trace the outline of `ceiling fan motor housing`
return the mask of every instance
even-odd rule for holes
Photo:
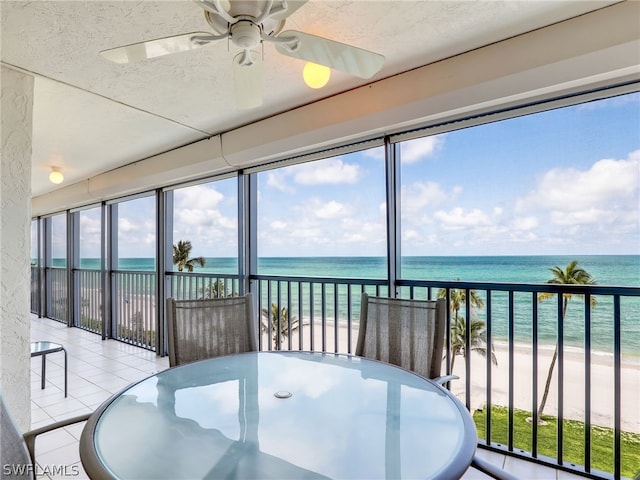
[[[249,20],[241,20],[230,26],[230,36],[233,44],[238,47],[244,49],[252,49],[258,45],[261,41],[261,34],[260,27],[251,21]]]

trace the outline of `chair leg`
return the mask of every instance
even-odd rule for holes
[[[68,369],[67,358],[67,352],[65,348],[63,346],[64,358],[64,385],[65,399],[67,396],[67,392],[68,382],[67,378],[68,372],[67,367]]]
[[[41,371],[41,389],[45,389],[46,373],[46,354],[42,354],[42,361],[41,366],[42,364]]]

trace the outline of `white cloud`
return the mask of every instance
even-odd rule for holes
[[[355,164],[349,164],[342,161],[342,159],[336,157],[317,162],[311,162],[292,167],[294,178],[296,183],[303,185],[340,184],[344,183],[353,184],[359,180],[360,172],[360,167]]]
[[[352,207],[343,204],[332,200],[319,207],[316,207],[315,212],[316,217],[324,220],[345,217],[353,214],[354,210]]]
[[[441,204],[446,201],[457,197],[460,191],[459,189],[454,189],[451,194],[447,194],[437,182],[416,182],[402,187],[402,208],[406,213],[410,215]]]
[[[508,237],[510,242],[519,243],[530,243],[535,242],[539,240],[538,236],[532,231],[510,231]]]
[[[274,230],[279,231],[286,230],[288,226],[286,222],[275,220],[270,223],[270,227]]]
[[[361,233],[345,233],[343,239],[345,243],[362,244],[368,241],[368,237],[364,235]]]
[[[222,256],[235,255],[237,251],[237,212],[236,195],[237,187],[232,184],[232,179],[223,181],[193,186],[176,190],[174,196],[173,239],[174,243],[179,240],[188,240],[192,242],[194,249],[192,255],[213,256]]]
[[[631,152],[625,160],[605,159],[597,161],[587,170],[580,170],[573,168],[560,168],[549,170],[539,180],[534,190],[516,202],[516,211],[525,212],[540,209],[550,212],[551,221],[556,225],[593,224],[613,219],[623,212],[638,212],[640,181],[640,150]]]
[[[213,188],[203,185],[198,185],[192,187],[186,188],[176,192],[175,197],[175,207],[177,210],[182,209],[191,209],[204,210],[217,208],[224,199],[224,195]]]
[[[516,230],[523,231],[531,230],[537,228],[539,225],[539,220],[534,216],[528,216],[524,217],[519,217],[515,218],[513,222],[513,226]]]
[[[341,222],[339,231],[336,232],[335,237],[340,244],[352,244],[359,243],[364,247],[368,248],[374,245],[386,245],[386,230],[383,222],[369,221],[348,217]]]
[[[319,226],[304,226],[298,225],[290,230],[289,237],[302,245],[319,245],[330,244],[327,230],[322,228]]]
[[[550,217],[553,224],[563,226],[587,225],[597,223],[612,223],[617,221],[616,216],[611,214],[609,210],[594,208],[589,208],[584,210],[574,211],[554,211],[550,212]]]
[[[468,210],[468,211],[460,207],[456,207],[451,210],[447,211],[440,210],[435,213],[435,218],[440,221],[442,227],[446,229],[457,230],[463,229],[471,227],[488,226],[492,224],[490,217],[479,209]]]
[[[445,134],[438,135],[420,138],[401,143],[401,163],[408,164],[416,163],[430,156],[444,144]]]
[[[260,229],[261,241],[279,255],[301,250],[321,254],[345,255],[362,253],[363,249],[374,254],[384,254],[386,239],[384,220],[376,208],[373,215],[360,216],[357,205],[345,204],[338,201],[315,197],[310,197],[301,205],[293,206],[287,211],[286,224],[288,225],[285,236],[279,227],[284,225],[285,220],[275,219],[267,223]]]
[[[224,209],[225,195],[208,185],[198,185],[176,191],[174,195],[175,204],[174,213],[174,228],[182,234],[191,234],[191,227],[212,227],[221,228],[227,230],[235,230],[237,227],[237,221],[235,216],[225,216],[222,211]],[[215,232],[206,230],[197,230],[207,236],[213,236]]]
[[[83,235],[92,236],[99,236],[102,230],[102,222],[98,211],[98,215],[84,214],[80,214],[80,228]]]
[[[140,229],[140,224],[131,220],[128,218],[124,218],[120,217],[118,221],[118,234],[124,234],[132,232],[139,231]]]
[[[266,184],[271,187],[284,193],[291,193],[295,192],[293,185],[289,178],[288,173],[291,171],[287,169],[280,170],[274,170],[267,172],[267,179]]]
[[[402,237],[404,241],[420,240],[421,236],[420,234],[417,230],[413,229],[408,229],[404,231]]]
[[[383,162],[385,159],[385,148],[382,146],[379,147],[366,149],[361,152],[360,152],[363,156],[369,158]]]

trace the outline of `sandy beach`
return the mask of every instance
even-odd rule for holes
[[[591,355],[591,424],[613,428],[614,382],[613,356],[598,352]],[[574,348],[565,348],[563,366],[564,375],[563,412],[565,419],[585,421],[585,365],[584,352]],[[621,372],[621,422],[623,431],[640,433],[640,357],[633,358],[623,357]],[[313,326],[314,336],[312,348],[311,341],[311,327],[304,324],[302,332],[302,350],[323,350],[343,353],[354,352],[357,339],[357,325],[353,326],[350,343],[346,326],[338,326],[337,335],[333,322],[327,322],[323,346],[322,327],[318,322]],[[532,411],[533,359],[530,347],[519,345],[514,348],[513,360],[514,372],[514,408]],[[507,344],[500,343],[493,346],[498,364],[491,367],[491,378],[492,390],[491,401],[493,405],[508,405],[509,357]],[[487,379],[485,358],[474,352],[471,356],[471,409],[482,408],[486,403],[486,389]],[[538,348],[538,398],[542,395],[553,350],[552,346]],[[453,393],[464,403],[465,399],[465,358],[459,354],[455,359],[454,372],[460,379],[452,382],[451,387]],[[556,363],[544,414],[556,416],[558,393],[557,385],[558,365]],[[299,335],[297,331],[292,333],[291,346],[286,339],[282,340],[282,350],[299,349]],[[263,349],[267,349],[267,335],[263,333]]]

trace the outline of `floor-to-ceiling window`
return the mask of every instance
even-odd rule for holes
[[[68,323],[68,313],[69,307],[67,260],[67,217],[66,213],[62,213],[45,218],[46,231],[45,242],[45,268],[47,292],[46,299],[46,316],[64,323]]]
[[[363,285],[351,285],[346,279],[386,279],[386,256],[387,248],[386,225],[385,168],[384,147],[368,149],[285,167],[264,171],[257,174],[258,196],[257,230],[258,272],[259,276],[326,277],[342,279],[339,284],[329,285],[321,281],[309,282],[286,282],[264,279],[257,283],[262,326],[267,335],[263,340],[269,348],[320,348],[330,350],[352,350],[355,344],[345,327],[359,314],[351,309],[358,306]]]
[[[167,248],[172,254],[168,256],[166,269],[171,272],[170,296],[174,298],[213,298],[223,296],[235,295],[239,294],[238,267],[238,180],[236,176],[210,182],[173,189],[165,194],[172,200],[168,203],[173,206],[167,213],[167,227],[170,231]]]
[[[135,198],[109,204],[111,214],[110,222],[109,255],[111,275],[111,324],[112,336],[131,343],[154,349],[156,344],[157,319],[156,276],[156,197],[152,195],[145,195]]]
[[[42,236],[40,232],[41,222],[37,219],[33,219],[31,223],[30,232],[30,248],[31,282],[30,293],[31,291],[30,306],[31,312],[40,315],[42,314],[41,306],[42,304],[42,285],[40,276],[41,268],[41,255],[42,243],[41,245]]]
[[[637,253],[639,240],[638,199],[638,153],[640,146],[639,94],[631,94],[532,114],[401,142],[403,277],[408,278],[428,278],[445,280],[508,281],[542,282],[548,279],[548,270],[524,267],[524,271],[474,264],[468,257],[541,255],[571,257],[578,255],[609,255]],[[593,264],[601,283],[618,283],[615,276]],[[421,256],[447,257],[445,268],[439,263],[416,263],[414,259]]]
[[[637,296],[585,295],[566,293],[560,297],[552,292],[517,291],[515,285],[551,283],[640,287],[640,94],[635,93],[491,122],[447,132],[436,130],[400,143],[401,171],[401,228],[402,278],[415,280],[426,279],[448,282],[446,288],[432,288],[430,295],[447,297],[451,322],[452,370],[461,376],[473,371],[473,384],[466,385],[467,401],[475,408],[483,408],[490,383],[496,405],[515,405],[518,418],[531,417],[531,412],[567,417],[613,428],[616,396],[610,360],[615,354],[635,363],[640,349],[640,300]],[[517,448],[530,449],[531,424],[523,420],[512,423]],[[635,401],[624,387],[617,393],[623,412],[636,418],[629,408]],[[505,424],[506,407],[496,407],[489,427],[499,430]],[[558,355],[562,356],[563,385],[558,389]],[[563,447],[568,450],[580,443],[566,435]],[[507,443],[506,433],[492,436],[494,442]],[[554,447],[545,446],[544,455],[555,456]],[[542,444],[552,445],[556,438],[553,432]],[[624,331],[616,346],[614,331]],[[583,461],[570,452],[571,461]],[[428,289],[417,291],[426,297]],[[480,397],[468,392],[481,391]]]
[[[77,318],[75,318],[76,325],[91,331],[102,333],[103,329],[103,320],[104,310],[103,305],[105,300],[104,289],[104,242],[102,206],[93,207],[74,212],[77,217],[77,225],[78,231],[76,237],[78,243],[77,250],[78,257],[74,275],[77,297]]]

